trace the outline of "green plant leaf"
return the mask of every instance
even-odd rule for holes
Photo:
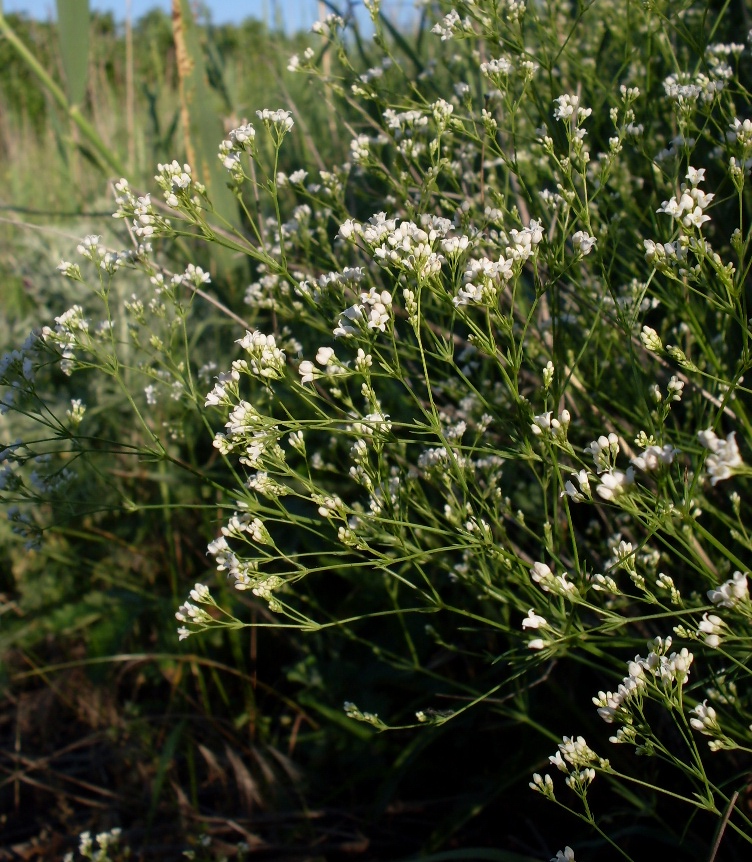
[[[72,105],[80,105],[85,98],[88,73],[89,43],[89,0],[56,0],[61,57],[65,75],[67,96]]]
[[[225,133],[221,120],[221,111],[214,94],[209,87],[207,71],[198,30],[188,0],[172,0],[172,18],[180,87],[181,110],[187,158],[196,174],[207,189],[208,196],[220,221],[237,229],[240,223],[237,201],[228,187],[225,173],[221,166],[217,156],[219,144]],[[231,267],[232,257],[230,252],[217,249],[213,255],[221,271],[225,272]]]
[[[175,752],[186,725],[185,719],[171,731],[162,750],[153,783],[151,802],[147,822],[150,828],[158,809],[163,785],[168,771],[173,762]]]

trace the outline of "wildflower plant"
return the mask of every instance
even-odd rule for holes
[[[176,612],[181,640],[224,627],[280,626],[316,639],[329,629],[372,650],[375,660],[416,676],[435,701],[403,703],[392,717],[369,711],[367,690],[345,705],[346,716],[380,729],[444,725],[483,703],[518,721],[520,695],[565,666],[588,667],[591,691],[575,709],[598,751],[548,715],[544,731],[563,740],[549,760],[565,781],[536,770],[530,787],[576,814],[627,858],[636,858],[612,837],[590,793],[593,786],[629,787],[712,814],[740,843],[752,841],[752,821],[737,801],[745,756],[752,752],[752,705],[748,693],[752,611],[748,583],[752,545],[745,516],[752,428],[748,414],[750,224],[752,148],[749,46],[720,40],[734,31],[733,16],[705,3],[587,3],[576,14],[567,3],[467,2],[432,4],[431,55],[400,57],[374,2],[373,64],[364,72],[351,58],[341,19],[333,15],[314,29],[341,63],[333,76],[319,68],[314,53],[291,58],[288,69],[318,79],[347,115],[349,159],[340,165],[279,172],[280,155],[298,126],[287,109],[268,108],[218,142],[218,157],[245,215],[243,231],[219,222],[193,169],[176,161],[158,168],[159,204],[117,182],[118,212],[134,242],[130,252],[110,252],[91,236],[80,245],[81,264],[61,263],[61,273],[78,282],[93,265],[105,311],[99,325],[77,304],[3,361],[4,410],[23,410],[38,368],[54,357],[64,375],[90,369],[118,380],[155,458],[180,461],[165,427],[180,438],[180,421],[151,422],[152,407],[172,400],[203,423],[214,452],[204,475],[223,514],[207,544],[210,570]],[[208,271],[190,263],[178,275],[165,271],[158,246],[186,238],[219,244],[248,259],[253,275],[242,308],[218,300]],[[141,273],[141,290],[111,312],[111,286],[125,269]],[[218,590],[225,581],[264,610],[260,624]],[[5,449],[5,490],[18,487],[23,445]],[[437,670],[433,659],[444,650],[464,657],[476,674]],[[223,316],[221,348],[205,331],[198,308]],[[70,440],[86,423],[83,405],[70,404]],[[10,511],[19,531],[34,534],[24,507]],[[139,352],[125,372],[123,350]],[[659,765],[642,777],[646,757]]]

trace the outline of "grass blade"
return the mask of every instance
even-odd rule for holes
[[[33,74],[37,77],[56,103],[78,128],[82,135],[89,143],[102,169],[113,172],[120,177],[125,173],[116,156],[103,140],[95,128],[82,114],[79,105],[71,103],[62,89],[38,60],[34,54],[15,32],[4,15],[0,11],[0,33],[14,49]]]
[[[80,105],[85,98],[88,73],[89,45],[89,0],[57,0],[57,8],[58,28],[61,57],[65,75],[67,95],[71,104]]]
[[[198,30],[187,0],[173,0],[172,7],[173,30],[180,84],[181,109],[187,158],[189,163],[205,186],[217,216],[228,225],[238,229],[240,222],[237,202],[227,185],[226,177],[217,156],[219,144],[225,135],[219,108],[209,86],[206,66]],[[226,271],[231,268],[231,253],[218,249],[213,252],[213,259],[218,262],[220,270]]]

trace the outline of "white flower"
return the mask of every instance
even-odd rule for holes
[[[631,459],[631,463],[640,470],[647,471],[653,471],[664,465],[672,464],[677,450],[672,446],[667,444],[662,447],[654,446],[648,446],[641,455]]]
[[[531,578],[534,582],[542,585],[550,583],[553,578],[553,572],[547,564],[540,562],[535,562],[530,571]]]
[[[301,376],[301,383],[304,384],[313,382],[317,370],[311,361],[305,360],[300,363],[298,370]]]
[[[545,618],[535,613],[533,608],[530,608],[526,617],[522,622],[522,629],[532,628],[535,629],[548,627],[548,623]]]
[[[197,602],[210,602],[211,598],[209,588],[205,585],[198,582],[190,592],[190,597]]]
[[[294,123],[290,111],[281,109],[277,110],[264,109],[255,111],[260,120],[269,128],[274,127],[280,135],[289,131],[293,127]]]
[[[570,474],[578,481],[579,489],[575,486],[573,482],[568,480],[565,484],[564,492],[568,496],[575,502],[581,502],[587,499],[591,499],[591,492],[589,480],[589,475],[586,470],[581,470],[577,473]]]
[[[592,442],[583,450],[585,454],[591,454],[598,473],[602,473],[610,468],[611,460],[616,458],[620,450],[618,436],[612,431],[608,436],[602,435]]]
[[[607,501],[611,501],[624,492],[626,488],[634,482],[634,470],[631,466],[625,473],[618,470],[614,470],[601,476],[601,483],[597,486],[596,491],[601,498]]]
[[[698,438],[703,446],[713,454],[707,456],[706,464],[708,473],[711,477],[711,483],[714,487],[718,482],[731,477],[737,468],[741,467],[743,463],[735,438],[735,432],[730,432],[724,441],[718,438],[713,429],[709,428],[704,431],[698,432]]]
[[[339,319],[337,327],[333,331],[334,338],[345,337],[356,334],[359,330],[358,324],[363,318],[363,313],[362,306],[358,305],[353,305],[344,311]]]
[[[315,359],[318,364],[325,367],[329,364],[334,356],[334,349],[330,347],[320,347],[317,352]]]
[[[558,105],[554,112],[554,118],[560,120],[566,120],[573,119],[578,122],[590,116],[592,109],[587,109],[579,107],[579,100],[578,96],[565,94],[554,100]]]
[[[546,774],[542,776],[538,773],[533,773],[533,781],[529,783],[529,787],[534,790],[541,793],[549,798],[553,798],[554,794],[553,780],[552,780],[550,775]]]
[[[696,730],[706,735],[715,735],[720,729],[717,719],[717,713],[713,707],[707,705],[707,699],[690,711],[694,715],[690,720],[690,725]]]
[[[697,636],[702,637],[706,645],[712,648],[718,647],[721,642],[721,636],[724,632],[725,624],[721,618],[713,614],[704,613],[702,620],[698,626]]]
[[[648,326],[643,326],[640,336],[642,342],[646,349],[652,352],[659,352],[663,350],[663,346],[661,338],[655,330]],[[646,248],[651,241],[645,240]],[[652,246],[656,246],[653,242]]]
[[[596,245],[597,240],[584,231],[577,231],[572,237],[572,241],[576,251],[584,255],[588,255]]]
[[[739,602],[749,602],[748,582],[746,573],[736,571],[733,576],[718,588],[706,591],[708,598],[712,604],[718,607],[732,608]]]
[[[551,859],[551,862],[575,862],[574,852],[570,846],[566,846],[564,850],[558,850],[556,856]]]

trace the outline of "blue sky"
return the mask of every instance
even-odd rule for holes
[[[289,29],[300,29],[309,27],[318,17],[318,0],[204,0],[212,13],[214,23],[237,22],[247,17],[265,18],[271,22],[275,21],[275,9],[279,10],[284,21]],[[5,13],[22,12],[36,18],[47,19],[55,15],[55,0],[0,0]],[[90,0],[91,9],[112,11],[119,20],[125,18],[126,0]],[[131,0],[132,17],[137,18],[150,9],[158,6],[168,12],[170,8],[170,0]],[[384,0],[383,9],[401,12],[400,18],[410,13],[413,5],[411,0]]]

